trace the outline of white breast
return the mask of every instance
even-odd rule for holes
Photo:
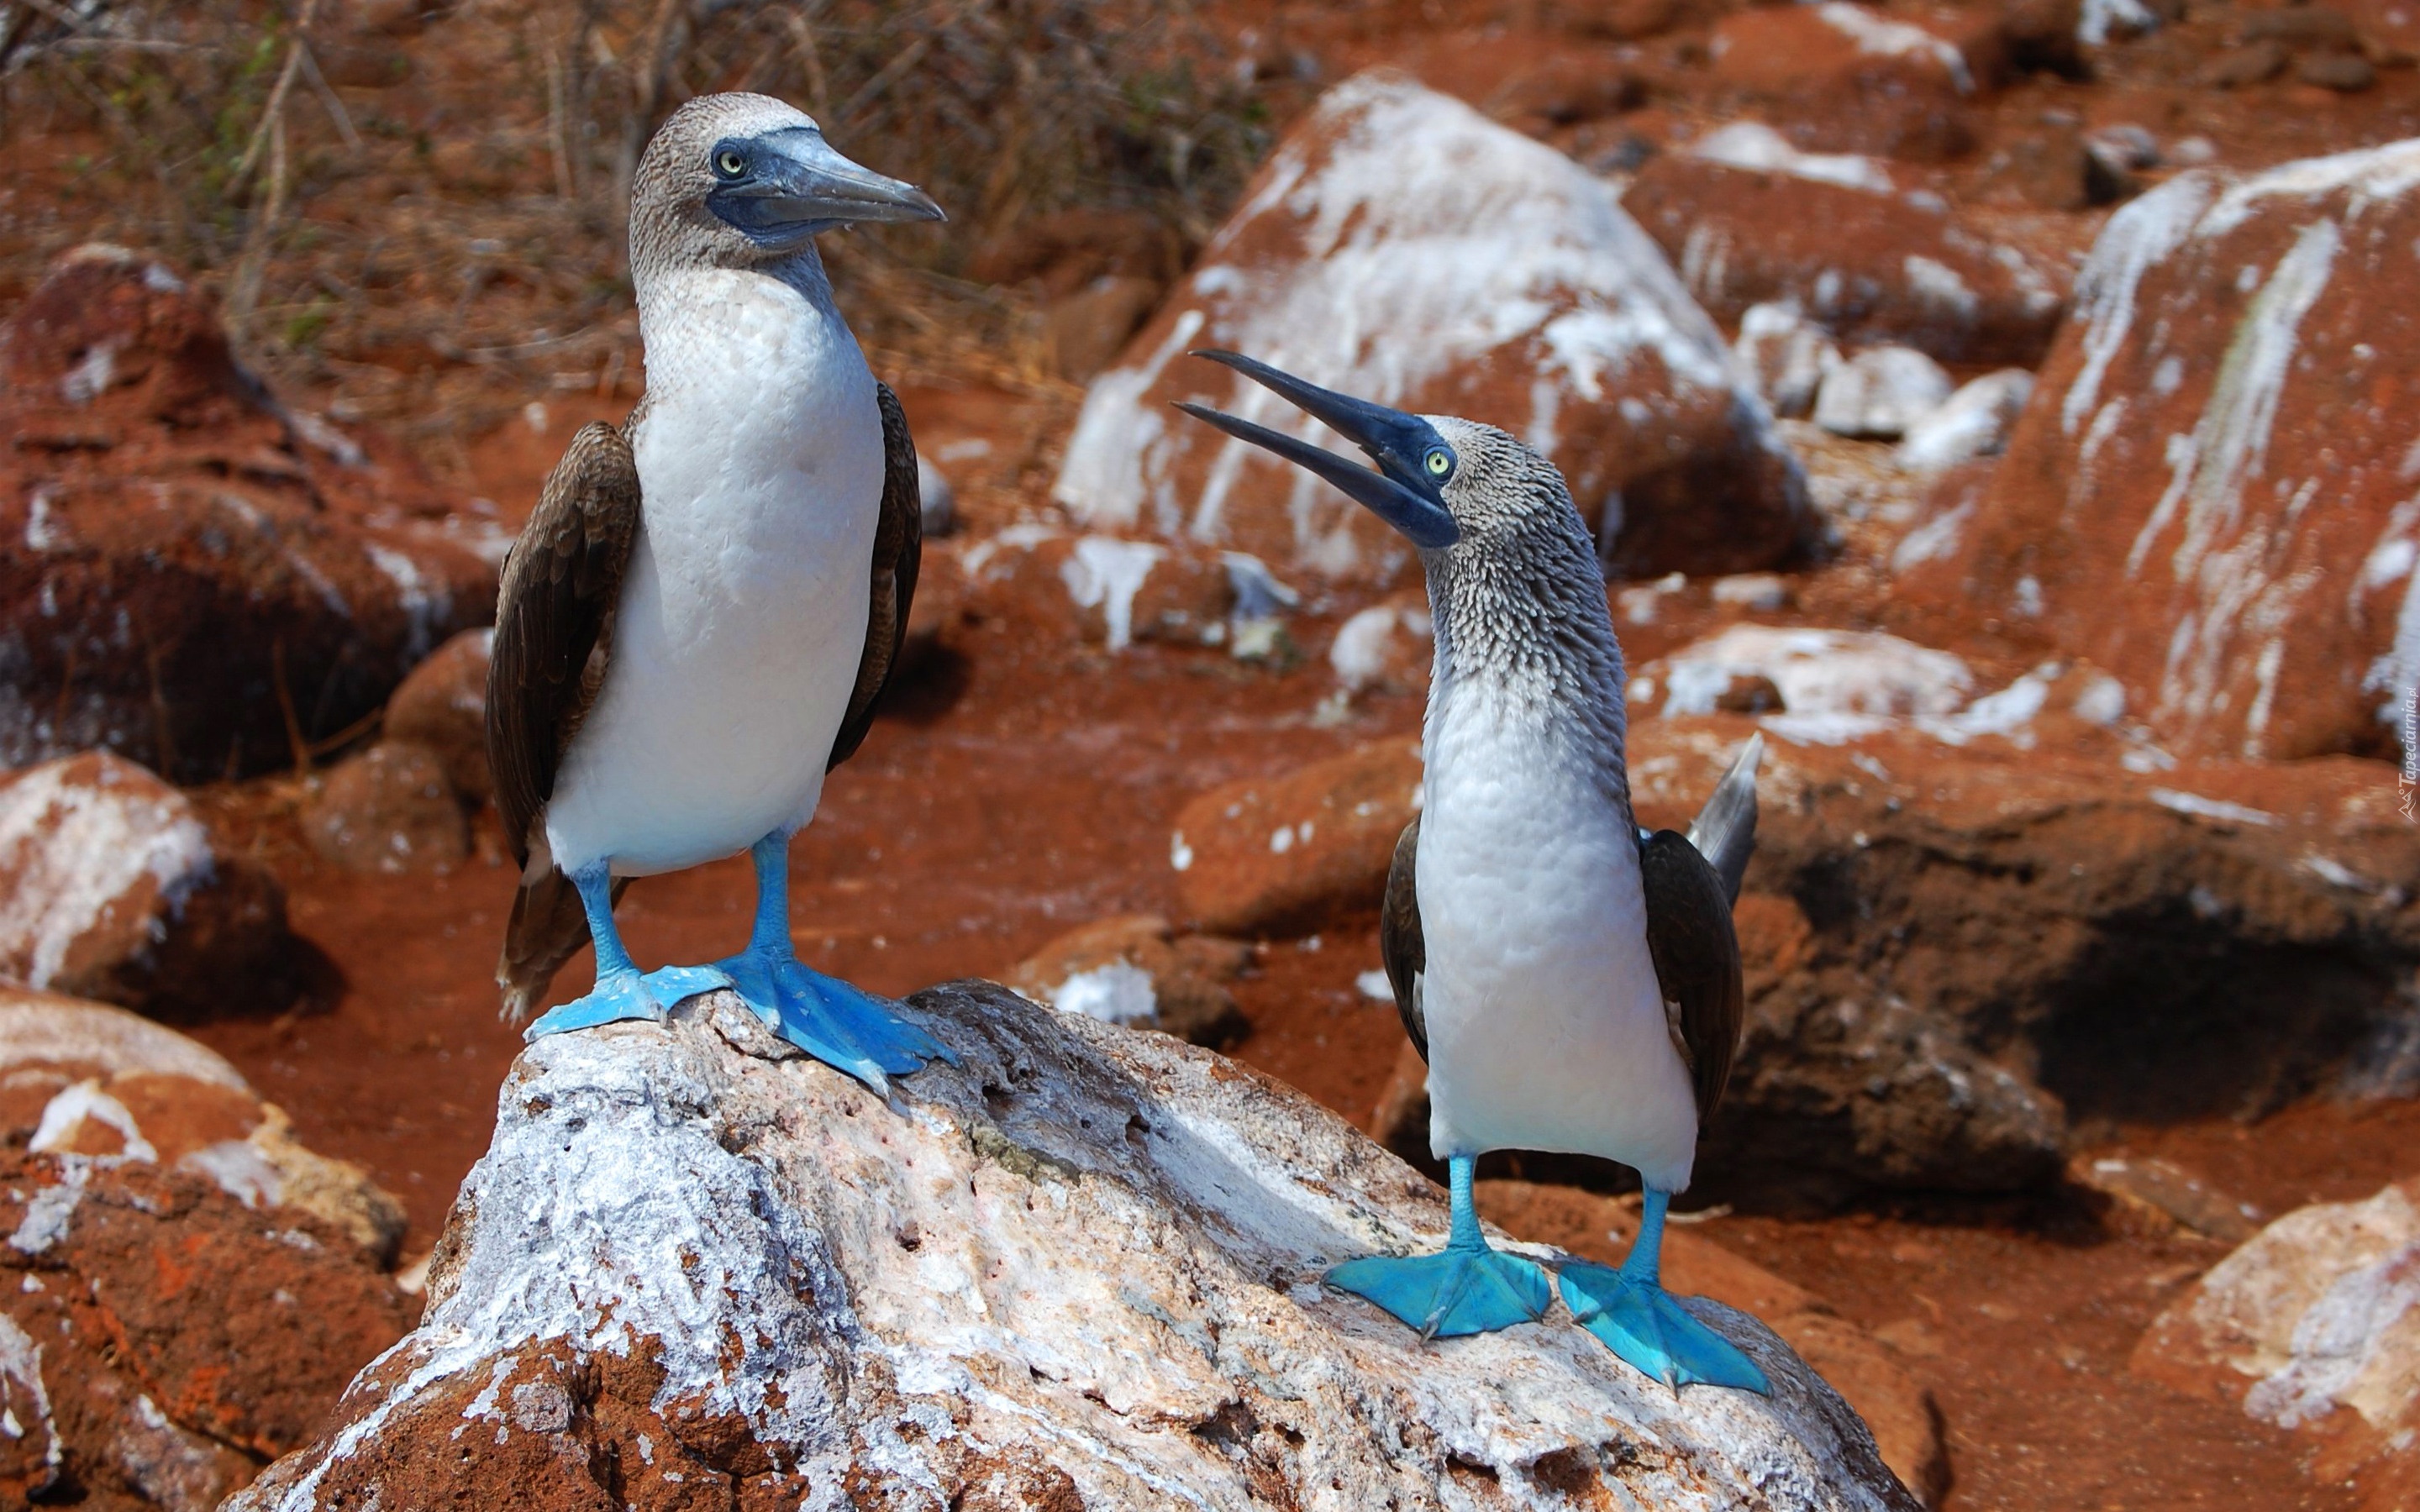
[[[1547,731],[1522,728],[1467,704],[1447,713],[1431,731],[1417,879],[1427,957],[1423,997],[1429,1043],[1433,1150],[1440,1157],[1505,1149],[1594,1154],[1632,1165],[1659,1189],[1681,1191],[1688,1182],[1698,1132],[1694,1094],[1685,1065],[1672,1044],[1649,949],[1636,834],[1627,817]]]
[[[608,673],[597,702],[566,754],[546,820],[556,864],[567,870],[605,857],[617,874],[638,875],[685,868],[743,849],[767,834],[803,826],[816,809],[826,763],[862,656],[868,611],[871,553],[883,480],[883,440],[873,379],[854,338],[829,303],[760,274],[702,271],[667,276],[642,311],[650,402],[633,446],[643,491],[643,525],[624,585]]]

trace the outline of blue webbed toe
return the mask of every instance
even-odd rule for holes
[[[1647,1375],[1672,1386],[1699,1383],[1733,1387],[1769,1395],[1769,1386],[1761,1370],[1735,1346],[1682,1308],[1659,1282],[1602,1266],[1575,1262],[1559,1269],[1559,1289],[1575,1320],[1621,1358]]]
[[[1450,1245],[1437,1254],[1413,1257],[1374,1257],[1346,1262],[1330,1270],[1325,1278],[1327,1286],[1365,1298],[1420,1333],[1423,1338],[1459,1336],[1496,1331],[1541,1319],[1552,1301],[1547,1275],[1533,1261],[1491,1248]]]
[[[590,994],[549,1011],[524,1031],[525,1043],[547,1036],[624,1021],[661,1022],[666,1015],[666,1002],[650,990],[649,982],[633,968],[603,972]]]
[[[846,982],[813,970],[787,953],[752,949],[719,964],[733,986],[775,1033],[811,1056],[861,1080],[878,1093],[887,1092],[887,1077],[910,1073],[938,1059],[955,1066],[957,1058],[937,1040],[897,1016],[890,1003]]]

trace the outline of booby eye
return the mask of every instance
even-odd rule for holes
[[[744,171],[746,164],[743,155],[736,149],[725,147],[715,156],[714,165],[717,172],[725,178],[737,178]]]
[[[1453,459],[1451,455],[1444,446],[1429,449],[1424,459],[1424,465],[1429,475],[1434,479],[1442,480],[1450,474],[1453,467]]]

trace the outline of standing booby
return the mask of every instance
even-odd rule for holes
[[[836,305],[814,239],[848,223],[943,220],[930,197],[837,154],[807,115],[766,96],[723,93],[689,101],[653,137],[633,177],[630,258],[646,364],[646,391],[622,427],[592,423],[574,436],[504,567],[487,702],[487,736],[502,817],[523,871],[498,973],[507,1014],[519,1021],[565,961],[593,935],[598,967],[593,992],[541,1017],[528,1038],[630,1019],[659,1019],[684,996],[732,987],[785,1040],[876,1088],[947,1051],[868,994],[805,967],[794,954],[787,912],[788,840],[814,814],[825,776],[862,741],[903,639],[921,556],[916,455],[896,396],[874,377]],[[750,850],[760,893],[748,949],[714,965],[640,972],[619,938],[611,908],[626,879],[688,868]]]
[[[1623,1268],[1563,1265],[1559,1287],[1575,1319],[1651,1377],[1765,1390],[1762,1375],[1736,1348],[1680,1308],[1659,1284],[1658,1257],[1668,1200],[1689,1183],[1700,1120],[1719,1101],[1742,1028],[1741,963],[1730,911],[1754,835],[1754,739],[1687,837],[1637,827],[1624,767],[1623,668],[1592,543],[1555,467],[1505,431],[1448,416],[1414,416],[1327,391],[1233,353],[1202,351],[1296,405],[1371,455],[1374,473],[1295,438],[1194,404],[1180,409],[1320,475],[1381,517],[1420,549],[1435,636],[1420,812],[1395,850],[1382,918],[1382,956],[1406,1026],[1429,1061],[1433,1151],[1450,1163],[1452,1232],[1440,1255],[1355,1259],[1329,1272],[1328,1284],[1369,1299],[1428,1336],[1481,1333],[1544,1317],[1551,1296],[1539,1266],[1487,1245],[1471,1199],[1475,1157],[1497,1148],[1595,1154],[1635,1166],[1647,1188],[1640,1233]]]

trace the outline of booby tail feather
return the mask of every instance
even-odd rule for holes
[[[508,1023],[522,1023],[545,996],[558,970],[592,939],[579,890],[560,870],[548,868],[535,882],[523,882],[516,893],[495,979],[503,994],[502,1018]],[[612,897],[616,902],[628,886],[629,878],[615,878],[612,885]]]

